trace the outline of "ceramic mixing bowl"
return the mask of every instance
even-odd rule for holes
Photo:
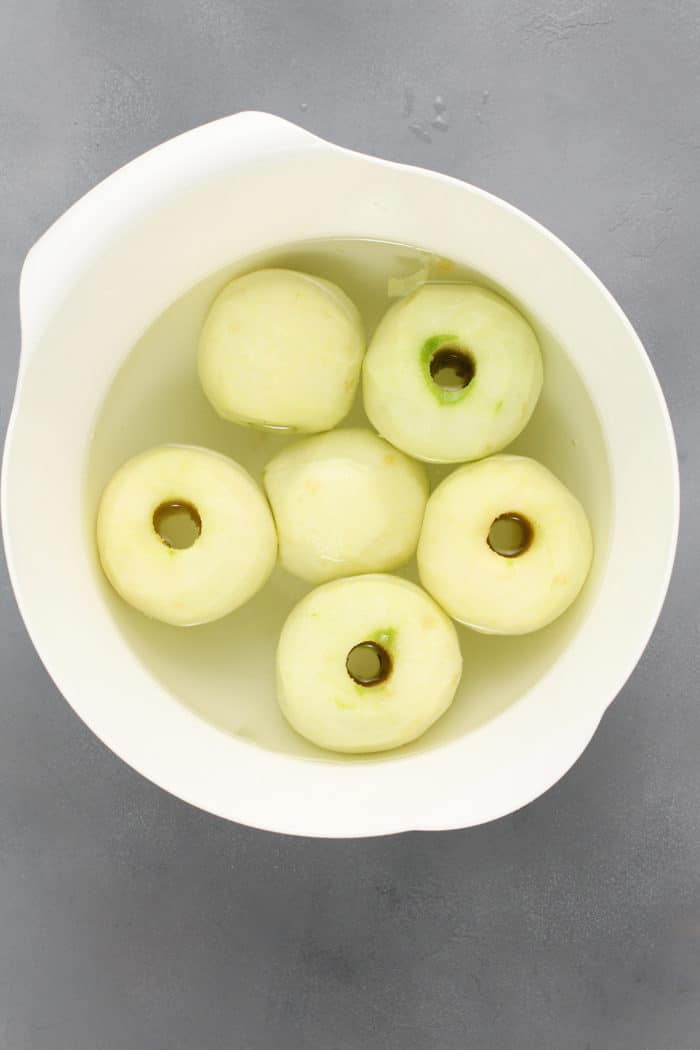
[[[412,829],[446,829],[479,824],[519,808],[553,784],[574,763],[638,660],[658,617],[671,573],[678,522],[678,475],[673,435],[662,393],[641,343],[619,306],[581,260],[547,230],[505,202],[450,177],[349,152],[273,116],[245,112],[191,131],[133,161],[86,195],[49,229],[28,254],[20,284],[22,343],[17,390],[3,462],[2,517],[11,578],[27,629],[50,675],[75,711],[109,747],[142,774],[181,798],[225,818],[276,831],[323,836],[362,836]],[[502,291],[526,312],[541,339],[545,369],[545,388],[532,421],[513,448],[543,460],[586,505],[595,536],[595,559],[586,587],[570,611],[544,631],[518,638],[495,638],[461,630],[465,674],[453,707],[422,739],[394,753],[357,759],[321,752],[294,735],[277,710],[274,687],[274,646],[283,618],[305,588],[279,570],[255,600],[218,623],[184,630],[154,623],[124,605],[102,578],[94,547],[94,513],[99,493],[113,470],[131,454],[159,441],[184,441],[220,448],[258,472],[280,439],[217,420],[197,386],[194,358],[197,330],[216,292],[231,274],[271,260],[324,271],[358,299],[370,325],[380,305],[371,297],[391,259],[431,257]]]

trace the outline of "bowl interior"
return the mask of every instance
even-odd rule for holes
[[[595,539],[595,559],[587,584],[572,608],[550,627],[529,636],[511,638],[482,635],[459,627],[465,669],[460,690],[450,710],[426,735],[400,752],[424,750],[471,732],[497,717],[550,669],[585,618],[600,586],[607,559],[612,520],[610,465],[601,425],[589,393],[567,354],[538,319],[503,289],[452,260],[435,260],[426,250],[377,241],[331,239],[289,245],[236,263],[211,275],[170,306],[152,325],[130,352],[101,406],[87,463],[84,491],[85,531],[94,552],[94,521],[101,490],[119,465],[135,453],[161,442],[193,443],[216,449],[237,459],[259,480],[265,462],[293,437],[235,426],[218,418],[201,391],[196,372],[196,344],[202,321],[216,293],[232,275],[267,265],[294,267],[335,281],[358,303],[369,336],[389,303],[388,277],[404,277],[430,264],[432,280],[473,280],[503,293],[527,316],[538,334],[544,358],[545,386],[531,422],[508,450],[533,456],[551,468],[582,501],[590,517]],[[105,601],[119,629],[145,668],[163,684],[172,697],[214,726],[272,751],[336,761],[363,761],[327,755],[296,735],[282,718],[275,699],[274,662],[277,637],[289,610],[310,587],[277,567],[268,585],[248,604],[218,622],[184,630],[151,621],[125,604],[103,579],[95,555],[93,562]],[[368,425],[359,396],[345,425]],[[433,485],[453,468],[429,467]],[[413,563],[400,574],[416,580]]]

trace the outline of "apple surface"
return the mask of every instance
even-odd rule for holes
[[[403,454],[368,429],[349,428],[305,438],[281,451],[265,468],[264,483],[277,525],[281,563],[288,571],[312,583],[360,573],[385,572],[406,563],[415,552],[428,493],[428,481],[424,467]]]
[[[542,361],[538,341],[527,320],[502,297],[477,285],[429,283],[388,309],[373,336],[363,366],[364,406],[371,423],[388,441],[414,457],[431,462],[459,462],[477,459],[498,451],[515,439],[530,419],[542,387]]]
[[[477,630],[500,634],[523,634],[542,628],[562,614],[577,597],[588,575],[593,555],[593,540],[586,513],[577,498],[543,465],[525,456],[501,455],[458,468],[434,490],[427,505],[417,553],[419,573],[423,586],[453,618]]]
[[[218,295],[206,318],[199,340],[198,353],[199,378],[205,393],[218,415],[238,423],[266,428],[316,432],[331,429],[348,413],[356,392],[365,345],[361,319],[354,304],[341,289],[324,279],[285,269],[263,269],[232,280]]]
[[[322,585],[305,596],[291,612],[282,629],[277,652],[278,697],[283,714],[297,732],[322,748],[344,752],[373,752],[398,747],[420,736],[451,704],[461,677],[462,659],[455,626],[423,589],[398,577],[376,574],[337,580]]]
[[[234,461],[218,453],[191,446],[163,445],[139,454],[120,467],[103,492],[97,516],[97,547],[103,570],[114,588],[128,603],[150,617],[178,626],[199,624],[220,618],[250,599],[264,584],[275,565],[277,544],[273,519],[264,495],[248,473]]]

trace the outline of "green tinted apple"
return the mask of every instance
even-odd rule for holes
[[[371,422],[386,439],[412,456],[431,462],[455,462],[477,459],[502,449],[520,433],[532,414],[542,386],[542,364],[539,344],[528,322],[504,298],[476,285],[430,283],[390,308],[379,325],[369,347],[363,367],[364,406]]]
[[[450,706],[461,678],[462,658],[454,624],[421,588],[401,578],[384,575],[366,575],[328,582],[307,595],[291,612],[282,630],[277,653],[278,693],[281,710],[296,731],[322,748],[344,752],[375,752],[397,747],[418,737]]]

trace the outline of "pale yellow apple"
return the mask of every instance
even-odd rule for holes
[[[563,613],[576,598],[587,577],[593,556],[593,540],[588,518],[579,500],[545,466],[527,457],[500,455],[458,468],[437,487],[428,501],[417,554],[421,583],[453,618],[479,631],[501,634],[524,634],[545,626]]]
[[[424,467],[394,448],[369,429],[351,428],[305,438],[283,450],[269,462],[264,473],[264,482],[277,525],[281,564],[289,571],[313,583],[354,574],[389,571],[407,562],[415,552],[428,493],[428,481]]]
[[[356,307],[342,290],[330,282],[301,272],[282,269],[263,269],[235,279],[223,288],[211,307],[201,332],[198,350],[199,375],[205,393],[219,415],[241,424],[314,433],[332,428],[348,413],[356,392],[365,345],[362,323]]]
[[[462,661],[456,630],[449,618],[419,586],[394,576],[376,574],[352,577],[324,584],[303,598],[290,614],[282,629],[277,654],[278,697],[283,714],[297,732],[322,748],[344,752],[372,752],[395,748],[417,738],[445,712],[452,702],[461,677]]]
[[[97,520],[97,545],[102,566],[113,587],[127,602],[150,617],[178,626],[197,624],[221,618],[251,598],[264,584],[275,565],[277,542],[272,515],[261,489],[239,464],[216,452],[190,446],[164,445],[139,454],[120,467],[102,494]]]

